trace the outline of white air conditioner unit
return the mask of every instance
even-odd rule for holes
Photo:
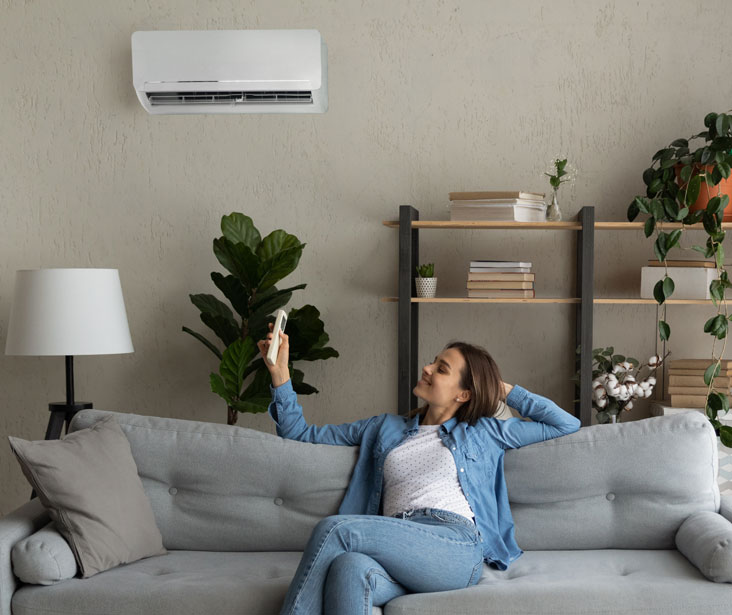
[[[131,37],[133,83],[142,106],[151,114],[250,113],[324,113],[327,109],[327,48],[317,30],[213,30],[209,31],[136,31]]]

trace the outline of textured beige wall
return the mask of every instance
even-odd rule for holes
[[[396,306],[378,300],[396,289],[397,233],[380,225],[403,203],[415,204],[424,219],[446,217],[447,194],[450,190],[504,188],[545,189],[541,173],[552,156],[567,155],[581,171],[576,185],[560,192],[565,213],[573,215],[584,205],[594,205],[599,220],[624,220],[628,201],[642,189],[641,174],[653,153],[672,139],[699,131],[704,113],[728,109],[732,85],[726,74],[726,0],[506,2],[502,1],[249,1],[0,0],[0,341],[4,342],[16,269],[59,266],[119,268],[136,352],[132,355],[77,358],[77,396],[106,409],[220,422],[226,417],[222,402],[208,391],[208,374],[215,366],[209,352],[179,329],[185,324],[203,330],[187,293],[213,291],[208,272],[219,268],[210,248],[222,214],[237,210],[251,215],[264,233],[283,226],[308,244],[299,269],[288,281],[309,283],[292,305],[317,304],[341,358],[305,368],[321,395],[302,400],[311,422],[342,422],[395,408]],[[139,29],[238,29],[242,28],[319,28],[329,48],[330,110],[325,115],[149,116],[138,104],[131,81],[130,34]],[[422,312],[421,361],[431,357],[449,339],[466,338],[488,346],[502,368],[504,379],[548,396],[570,409],[573,395],[573,307],[528,305],[524,306],[425,306]],[[423,233],[422,260],[435,260],[443,291],[461,291],[469,258],[527,259],[534,261],[539,295],[573,293],[574,236],[571,232],[431,232]],[[42,437],[48,417],[46,403],[63,397],[63,359],[0,357],[0,514],[26,501],[29,490],[4,440],[7,434],[33,439]],[[641,234],[601,233],[597,238],[597,292],[631,297],[639,287],[639,267],[653,252]],[[643,358],[654,352],[654,307],[597,307],[595,341]],[[674,308],[670,315],[675,354],[705,357],[711,345],[700,331],[708,308]],[[272,431],[268,416],[243,416],[239,424]],[[633,416],[647,416],[644,405]]]

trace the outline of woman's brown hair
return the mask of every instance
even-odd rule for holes
[[[503,398],[503,391],[502,378],[497,365],[488,351],[479,346],[457,341],[448,344],[445,349],[455,348],[462,354],[465,361],[465,366],[461,373],[460,387],[471,392],[471,398],[462,404],[455,414],[457,421],[464,422],[474,425],[480,417],[491,418],[499,411],[499,403]],[[428,406],[412,410],[407,417],[412,418],[418,414],[424,417]]]

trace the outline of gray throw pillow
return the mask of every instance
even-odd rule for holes
[[[73,552],[68,543],[57,530],[52,521],[45,527],[15,544],[12,549],[11,557],[13,572],[18,579],[27,584],[50,585],[72,578],[77,575],[78,569]]]
[[[24,474],[38,494],[59,531],[67,541],[75,556],[81,575],[85,578],[118,565],[166,553],[151,507],[140,480],[127,438],[116,420],[110,416],[102,419],[91,427],[71,433],[60,440],[30,441],[9,437],[11,447],[17,458]]]
[[[678,550],[709,580],[720,583],[732,583],[732,523],[720,514],[710,511],[700,511],[688,517],[682,524],[677,532],[675,539]]]

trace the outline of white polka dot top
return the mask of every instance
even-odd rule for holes
[[[440,425],[418,426],[418,433],[406,440],[387,455],[384,464],[384,499],[383,510],[384,516],[391,516],[396,513],[421,508],[437,508],[450,511],[471,519],[474,515],[458,481],[457,470],[453,456],[440,438],[438,432]]]

